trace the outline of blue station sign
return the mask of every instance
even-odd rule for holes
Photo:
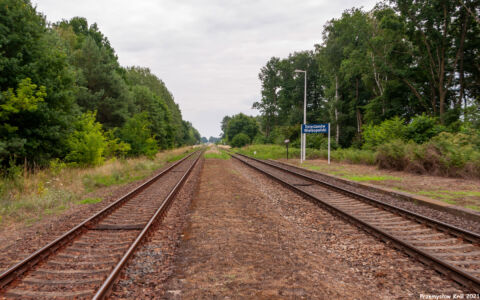
[[[302,124],[302,133],[307,133],[305,134],[314,133],[328,133],[329,128],[328,123],[324,124]]]

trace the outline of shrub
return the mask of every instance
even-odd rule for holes
[[[393,140],[404,140],[407,134],[407,127],[404,123],[404,120],[397,117],[392,118],[394,119],[387,120],[376,126],[371,124],[364,126],[363,131],[363,137],[365,142],[362,148],[372,150],[377,148],[379,145],[383,145]]]
[[[480,151],[471,142],[471,136],[461,133],[454,134],[443,132],[422,145],[412,142],[406,143],[400,140],[395,140],[378,147],[376,158],[379,167],[384,168],[409,171],[422,174],[426,173],[434,175],[470,177],[480,177]]]
[[[240,133],[236,135],[235,135],[230,144],[232,147],[236,147],[238,148],[242,147],[246,145],[250,142],[250,140],[249,136],[244,133]]]
[[[104,159],[103,155],[107,144],[106,139],[103,133],[101,124],[95,121],[95,117],[96,113],[88,112],[81,115],[74,125],[75,131],[67,137],[67,143],[69,151],[66,157],[66,160],[83,166],[92,165],[98,165],[102,163]]]
[[[378,147],[376,157],[376,162],[380,168],[400,170],[404,170],[408,164],[408,160],[406,158],[406,145],[401,139],[397,139],[387,143],[386,143]]]
[[[431,117],[423,114],[413,118],[411,122],[407,125],[406,136],[406,140],[412,140],[416,143],[421,144],[426,142],[441,132],[447,129],[443,126],[438,124],[437,118]]]
[[[131,151],[131,147],[130,144],[124,142],[119,139],[120,138],[115,137],[115,132],[114,130],[110,130],[105,133],[105,135],[107,139],[107,145],[105,153],[105,157],[110,158],[116,157],[125,158],[129,151]]]
[[[131,148],[129,152],[130,155],[145,155],[149,157],[153,157],[158,151],[158,146],[155,140],[151,130],[151,124],[146,113],[139,113],[130,118],[121,129],[119,133],[122,140],[130,144]]]

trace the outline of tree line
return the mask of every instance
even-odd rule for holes
[[[323,28],[322,43],[315,45],[314,49],[292,53],[286,58],[272,57],[260,71],[259,76],[261,83],[261,97],[252,107],[260,111],[258,119],[262,134],[249,140],[253,143],[280,143],[286,138],[298,141],[303,117],[304,75],[295,73],[296,69],[307,70],[307,123],[332,123],[332,136],[336,145],[343,147],[361,147],[365,142],[364,129],[398,116],[406,125],[418,116],[427,116],[448,131],[457,132],[466,126],[480,130],[480,23],[478,19],[480,12],[480,0],[433,1],[394,0],[379,3],[370,11],[354,8],[345,11],[340,18],[328,21]],[[310,142],[315,142],[315,138],[310,138]]]
[[[78,165],[100,164],[105,158],[116,156],[154,155],[159,149],[165,149],[198,143],[201,137],[190,122],[183,120],[181,112],[172,95],[161,80],[147,68],[137,67],[122,67],[107,37],[103,35],[96,24],[89,24],[85,18],[77,17],[51,24],[47,23],[45,16],[38,12],[29,0],[0,0],[0,165],[4,167],[21,163],[32,167],[46,165],[53,159],[60,159]]]

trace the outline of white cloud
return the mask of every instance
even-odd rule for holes
[[[218,136],[220,132],[220,122],[224,115],[231,115],[239,112],[257,114],[250,106],[260,96],[259,70],[271,56],[284,57],[294,51],[313,49],[313,44],[321,42],[321,35],[325,22],[333,18],[338,18],[345,9],[363,6],[368,10],[374,6],[376,0],[340,1],[314,0],[233,0],[229,1],[215,0],[139,0],[134,2],[123,0],[86,0],[82,1],[64,0],[33,0],[39,11],[45,14],[48,20],[54,22],[76,16],[86,17],[90,23],[96,22],[101,30],[109,39],[116,51],[121,64],[125,66],[136,65],[148,67],[165,82],[179,104],[185,119],[191,121],[203,136]]]

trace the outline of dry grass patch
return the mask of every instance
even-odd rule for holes
[[[47,215],[57,214],[74,205],[81,205],[97,203],[103,200],[97,197],[86,198],[86,194],[94,192],[98,189],[109,186],[125,184],[145,178],[168,162],[172,162],[182,158],[188,153],[192,151],[190,147],[186,147],[158,153],[153,159],[142,157],[127,159],[113,159],[100,166],[88,168],[74,168],[55,161],[50,168],[38,171],[34,174],[20,174],[8,179],[0,179],[0,222],[4,225],[15,223],[31,224]]]

